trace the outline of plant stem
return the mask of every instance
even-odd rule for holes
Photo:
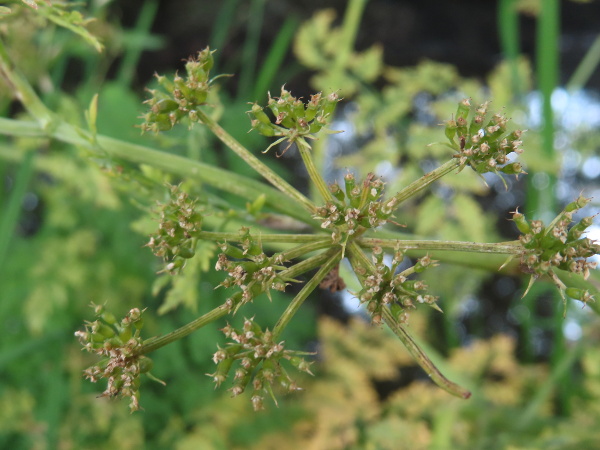
[[[416,343],[404,326],[399,323],[388,308],[384,306],[383,311],[383,319],[388,326],[400,340],[419,365],[423,368],[428,375],[437,385],[451,394],[467,400],[472,394],[467,390],[449,380],[442,374],[428,357]],[[360,248],[356,242],[352,242],[349,246],[349,252],[351,256],[351,264],[353,265],[358,262],[368,270],[374,272],[375,269],[371,261]]]
[[[466,389],[447,379],[437,368],[429,358],[420,348],[413,339],[403,325],[399,323],[388,308],[383,308],[383,318],[386,324],[402,342],[409,352],[417,362],[425,371],[432,380],[440,387],[449,393],[460,398],[467,399],[471,396],[471,392]]]
[[[0,38],[0,71],[11,86],[16,97],[37,120],[41,123],[42,129],[45,129],[53,119],[53,114],[42,102],[24,76],[21,75],[10,59],[3,42]]]
[[[111,138],[103,135],[97,135],[95,143],[89,132],[62,122],[54,122],[51,128],[44,130],[41,124],[30,121],[22,121],[0,118],[0,134],[26,137],[37,136],[41,137],[45,136],[90,150],[98,157],[118,158],[139,164],[146,164],[177,175],[199,180],[220,190],[234,194],[252,202],[263,193],[266,197],[266,205],[282,213],[308,224],[315,224],[312,215],[302,209],[298,208],[297,204],[290,202],[288,197],[261,182],[217,167],[165,152]]]
[[[308,212],[313,212],[315,208],[314,204],[307,198],[278,175],[253,155],[202,110],[198,110],[198,116],[201,122],[207,126],[224,144],[232,150],[251,167],[279,190],[302,205]]]
[[[333,201],[333,195],[327,187],[325,182],[315,165],[311,153],[311,149],[309,145],[305,142],[298,142],[297,146],[310,178],[318,189],[324,201]]]
[[[331,239],[329,235],[317,234],[264,234],[257,234],[257,238],[262,242],[281,243],[321,243],[326,242],[331,243]],[[196,236],[200,239],[215,241],[220,241],[225,240],[235,242],[240,242],[241,238],[239,232],[214,232],[202,231]]]
[[[327,256],[326,260],[319,270],[308,283],[305,284],[302,289],[294,298],[283,313],[273,330],[274,339],[277,339],[305,300],[312,291],[316,289],[321,282],[338,263],[341,259],[341,248],[332,248],[330,251],[318,256],[320,257]]]
[[[147,354],[160,348],[170,343],[183,338],[202,327],[228,314],[230,310],[224,305],[220,305],[220,306],[187,324],[165,335],[150,338],[144,341],[140,354]]]
[[[231,172],[188,160],[171,154],[151,150],[135,144],[130,144],[103,136],[97,136],[97,142],[89,132],[68,124],[52,114],[41,101],[25,78],[17,72],[10,59],[2,41],[0,39],[0,70],[12,86],[17,97],[40,124],[40,128],[53,138],[76,145],[80,145],[96,152],[101,149],[110,155],[137,162],[143,162],[157,167],[164,168],[156,164],[155,160],[161,160],[165,166],[176,166],[179,173],[190,174],[190,166],[197,177],[202,178],[208,175],[213,181],[203,180],[219,188],[248,198],[245,187],[239,186],[232,177],[241,179]],[[309,212],[313,212],[315,207],[313,203],[260,161],[201,110],[198,110],[198,116],[218,138],[267,180],[286,195],[299,203]],[[299,212],[292,212],[293,206],[286,200],[280,199],[275,203],[288,210],[287,214],[297,218]],[[265,188],[255,189],[262,184],[254,181],[245,185],[253,184],[257,195],[253,195],[253,201]],[[4,124],[11,123],[4,120]]]
[[[393,248],[398,248],[404,250],[416,249],[419,250],[440,250],[485,253],[512,254],[518,254],[522,252],[522,247],[519,241],[513,241],[501,243],[484,243],[453,241],[417,240],[402,240],[369,238],[360,238],[357,242],[361,247],[374,248],[372,247]]]
[[[342,30],[342,35],[340,41],[343,45],[336,50],[336,56],[334,64],[334,68],[339,72],[345,68],[353,50],[358,29],[363,12],[367,2],[367,0],[350,0],[348,4],[343,21]]]
[[[398,201],[398,205],[407,199],[417,194],[431,184],[459,167],[460,163],[458,159],[453,159],[448,161],[441,166],[426,174],[403,189],[393,197]]]

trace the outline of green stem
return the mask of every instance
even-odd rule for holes
[[[16,97],[25,107],[41,124],[42,129],[46,129],[53,119],[53,114],[42,102],[24,76],[20,74],[18,70],[11,61],[3,42],[0,38],[0,73],[2,73],[10,86]]]
[[[327,187],[325,182],[315,165],[311,153],[311,147],[305,142],[298,142],[297,146],[310,178],[318,189],[324,201],[333,201],[333,195]]]
[[[177,175],[192,178],[206,183],[220,190],[234,194],[252,202],[262,194],[266,195],[266,204],[275,210],[308,224],[314,225],[313,216],[289,201],[289,197],[267,186],[259,181],[210,165],[172,154],[156,150],[143,146],[122,141],[98,134],[95,142],[88,132],[63,122],[55,122],[52,127],[44,131],[41,125],[34,122],[0,118],[0,134],[16,136],[46,136],[67,143],[88,149],[93,152],[99,157],[114,157],[140,164],[146,164]]]
[[[230,310],[224,305],[220,305],[220,306],[189,323],[163,336],[152,337],[144,341],[140,354],[148,354],[162,347],[187,336],[202,327],[228,314]]]
[[[441,373],[429,358],[421,349],[410,335],[405,326],[399,323],[388,308],[384,306],[383,311],[383,318],[385,323],[400,340],[419,365],[423,368],[430,378],[440,387],[451,394],[464,399],[468,399],[471,395],[471,392],[449,380]],[[349,252],[351,256],[350,261],[353,266],[358,263],[369,271],[374,272],[375,268],[372,262],[359,247],[356,242],[352,242],[349,246]]]
[[[498,26],[501,45],[504,56],[508,62],[511,73],[511,79],[512,95],[514,99],[519,99],[521,96],[522,89],[519,77],[517,61],[520,51],[519,44],[520,40],[519,25],[519,20],[516,0],[500,0],[498,3]]]
[[[426,174],[403,189],[394,196],[398,203],[400,204],[407,199],[415,195],[427,187],[431,184],[459,167],[460,163],[458,159],[452,159],[442,165],[434,170]]]
[[[153,159],[162,159],[167,163],[177,162],[177,156],[155,151],[150,158],[144,158],[151,155],[146,148],[132,144],[126,144],[120,141],[106,137],[98,136],[96,143],[90,133],[68,124],[54,117],[41,101],[25,78],[18,73],[11,61],[1,40],[0,41],[0,70],[12,86],[17,96],[24,106],[40,123],[43,130],[56,139],[89,148],[95,151],[99,151],[92,142],[100,147],[108,154],[115,155],[112,145],[118,148],[127,147],[130,152],[123,152],[117,155],[122,158],[131,160],[131,153],[137,153],[145,163],[156,166]],[[295,200],[309,212],[314,210],[313,203],[261,162],[214,121],[202,111],[198,109],[198,116],[219,139],[245,161],[255,170],[287,196]],[[246,198],[243,187],[236,189],[230,175],[224,175],[223,171],[218,175],[219,170],[211,166],[203,165],[202,172],[212,172],[213,185],[220,188],[232,186],[236,193]],[[184,165],[194,166],[199,171],[198,163],[193,164],[184,158],[179,158],[180,169],[189,172],[189,168],[185,170]],[[286,200],[279,199],[280,205],[289,210],[297,209]],[[201,178],[205,173],[194,174]]]
[[[403,325],[399,323],[388,308],[383,308],[383,318],[386,324],[402,342],[409,352],[417,362],[425,371],[432,380],[436,384],[447,392],[453,395],[467,400],[471,395],[470,391],[447,379],[437,368],[429,358],[416,343]]]
[[[312,202],[273,171],[252,154],[203,111],[198,110],[198,116],[201,122],[207,126],[224,144],[232,150],[251,167],[279,190],[303,206],[308,212],[313,212],[315,207]]]
[[[335,70],[340,71],[345,68],[352,53],[354,46],[357,33],[362,15],[365,7],[368,0],[351,0],[348,4],[345,14],[342,27],[342,36],[339,42],[341,42],[342,46],[336,49],[336,56],[334,64]]]
[[[304,285],[302,289],[294,298],[282,315],[273,330],[274,340],[277,339],[305,300],[311,292],[315,290],[321,282],[339,262],[341,258],[341,248],[335,248],[330,250],[330,251],[318,256],[326,256],[327,259],[310,281]]]
[[[484,243],[453,241],[417,240],[402,240],[369,238],[360,238],[357,242],[361,247],[374,248],[372,247],[393,248],[398,248],[404,250],[416,249],[421,250],[440,250],[485,253],[512,254],[518,254],[522,252],[522,247],[519,241],[515,241],[500,243]]]
[[[331,237],[326,235],[304,234],[261,234],[263,233],[255,235],[261,242],[280,243],[321,243],[326,242],[331,244]],[[239,232],[216,232],[202,231],[196,236],[200,239],[215,241],[221,241],[225,240],[235,242],[240,242],[242,239]]]

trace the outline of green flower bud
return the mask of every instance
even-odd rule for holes
[[[565,211],[568,212],[572,212],[582,208],[588,204],[593,199],[587,198],[582,197],[584,196],[579,196],[576,200],[570,203],[565,207]]]
[[[446,120],[445,134],[448,139],[452,142],[454,142],[454,137],[456,136],[457,128],[457,124],[455,120],[448,120],[447,122]]]
[[[175,110],[179,107],[178,103],[170,98],[162,99],[153,104],[151,108],[152,113],[157,114],[163,113],[167,113]]]
[[[143,356],[142,355],[139,359],[139,365],[140,373],[146,373],[153,369],[153,362],[150,358]]]
[[[462,119],[463,125],[466,124],[466,118],[467,118],[471,108],[471,104],[469,99],[464,99],[460,102],[459,102],[456,114],[456,118],[457,124],[461,118]]]
[[[516,211],[513,215],[512,219],[515,223],[520,232],[524,234],[527,234],[531,232],[531,227],[524,215]]]
[[[508,164],[500,169],[502,172],[511,175],[517,175],[525,172],[524,171],[522,167],[522,166],[519,162],[516,162]]]
[[[592,301],[594,300],[592,295],[587,290],[576,288],[570,287],[565,290],[565,294],[571,298],[585,302]]]
[[[251,122],[252,128],[256,130],[262,135],[268,137],[272,137],[276,135],[275,130],[271,123],[267,124],[266,124],[257,120],[252,120]]]
[[[258,121],[262,123],[270,126],[271,124],[271,120],[268,116],[264,111],[262,107],[256,103],[254,103],[250,112]]]

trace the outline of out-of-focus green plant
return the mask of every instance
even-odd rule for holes
[[[144,137],[139,145],[102,134],[102,97],[93,97],[85,113],[72,98],[41,99],[9,53],[15,39],[0,47],[0,68],[14,94],[28,114],[0,121],[0,133],[9,136],[22,153],[34,154],[33,163],[54,177],[64,179],[67,188],[50,189],[60,212],[43,225],[56,228],[39,272],[47,277],[47,285],[36,286],[28,321],[32,330],[43,334],[51,314],[67,306],[68,291],[98,285],[97,297],[121,299],[115,314],[100,306],[95,320],[77,333],[85,349],[102,356],[86,373],[93,382],[105,377],[109,384],[103,395],[130,397],[132,411],[140,407],[140,377],[151,369],[150,353],[166,345],[180,350],[185,335],[206,356],[208,345],[220,344],[212,358],[217,368],[206,368],[205,361],[195,361],[219,386],[231,379],[233,397],[251,388],[250,403],[231,402],[232,413],[219,425],[235,434],[250,407],[262,410],[264,395],[275,398],[276,386],[294,392],[300,384],[327,393],[334,420],[312,421],[311,393],[295,406],[298,427],[315,431],[315,444],[341,448],[375,441],[385,449],[397,429],[413,430],[414,446],[466,441],[470,438],[428,429],[435,402],[425,400],[441,395],[418,383],[411,387],[425,406],[408,419],[421,415],[416,424],[400,422],[395,415],[405,406],[390,403],[383,412],[368,382],[394,374],[397,364],[418,363],[437,384],[454,395],[467,399],[471,392],[446,379],[413,336],[418,313],[408,326],[409,314],[421,304],[440,310],[444,305],[416,275],[436,273],[438,262],[464,262],[492,272],[507,257],[520,260],[505,264],[503,272],[552,279],[563,294],[587,303],[598,290],[585,279],[593,264],[585,260],[598,252],[598,245],[582,236],[590,220],[584,219],[569,229],[572,213],[586,202],[580,198],[548,225],[526,221],[518,212],[513,219],[524,235],[520,241],[489,243],[486,225],[472,226],[480,211],[466,191],[453,205],[459,238],[430,241],[398,231],[398,225],[411,215],[411,201],[440,179],[449,179],[453,173],[515,175],[524,171],[511,157],[522,152],[521,133],[509,127],[505,115],[488,113],[488,103],[475,106],[466,98],[452,113],[445,111],[445,143],[422,155],[416,149],[441,135],[430,138],[426,127],[411,124],[410,162],[402,176],[387,185],[370,171],[358,177],[348,172],[342,183],[326,183],[320,172],[320,152],[340,96],[319,93],[304,101],[282,87],[280,97],[270,97],[266,108],[255,102],[250,108],[250,127],[264,136],[283,144],[283,151],[299,151],[315,193],[309,199],[216,123],[227,103],[220,100],[213,69],[214,52],[207,48],[188,60],[181,75],[157,77],[157,85],[150,91],[141,129],[150,132],[178,131],[178,123],[187,124],[193,137],[210,133],[274,187],[232,170],[149,147]],[[365,128],[374,127],[379,149],[387,149],[389,127],[398,122],[410,123],[408,106],[423,89],[441,96],[458,82],[452,69],[427,62],[412,70],[383,69],[380,48],[354,55],[351,47],[361,2],[353,1],[344,27],[330,45],[322,37],[329,33],[330,16],[321,15],[299,35],[298,47],[308,65],[324,72],[314,80],[341,89],[340,95],[358,94]],[[85,230],[88,210],[73,212],[59,202],[76,191],[90,211],[97,191],[105,209],[119,210],[122,216],[100,215],[106,230],[131,222],[119,189],[146,212],[134,225],[151,236],[146,245],[165,262],[153,293],[166,296],[158,312],[167,312],[183,304],[209,311],[177,328],[174,324],[156,319],[146,310],[143,330],[137,300],[149,294],[149,266],[136,262],[121,270],[134,272],[119,285],[101,270],[111,253],[94,262],[94,276],[61,271],[66,254],[72,268],[102,248],[103,236]],[[383,343],[356,324],[345,342],[335,341],[336,325],[325,323],[322,340],[332,365],[324,365],[325,385],[287,374],[290,367],[311,374],[307,353],[288,345],[303,326],[292,327],[303,316],[301,306],[316,288],[345,289],[338,267],[343,258],[349,259],[354,292],[375,324],[385,323],[407,348],[413,359],[390,358],[389,339]],[[69,25],[49,17],[64,17],[64,7],[39,3],[39,16],[26,9],[25,17],[45,17],[69,29],[86,25],[81,15],[68,15]],[[190,445],[239,446],[201,426],[184,440]],[[5,391],[15,402],[16,415],[33,424],[32,399],[26,390]],[[429,235],[440,221],[435,204],[422,203],[419,231]],[[392,85],[380,94],[371,91],[361,97],[362,84],[372,82],[383,73]],[[84,410],[100,420],[102,407],[88,402],[68,407],[70,417]],[[422,176],[415,163],[425,157],[447,160]],[[125,259],[133,243],[124,237],[114,243],[114,254]],[[175,416],[157,439],[183,435]],[[519,369],[509,357],[510,345],[499,343],[499,351],[510,362],[497,370]],[[105,429],[116,435],[117,412],[105,420]],[[159,367],[156,375],[165,380],[178,375],[174,364],[171,372]],[[109,184],[88,161],[92,159],[113,178]],[[131,433],[125,446],[139,446],[141,433]],[[300,285],[291,301],[279,293]],[[188,404],[185,409],[202,419],[204,411]],[[218,320],[229,343],[215,336]],[[159,135],[154,142],[167,146],[169,135]],[[209,339],[192,339],[204,330],[212,331]],[[6,147],[1,154],[7,158],[20,159]],[[286,227],[297,229],[300,223],[303,234],[285,233]],[[350,353],[361,367],[338,356]],[[188,402],[215,395],[194,393]],[[127,419],[132,430],[139,430],[139,420]],[[51,156],[36,154],[38,148],[49,148]],[[276,429],[263,445],[278,440]],[[151,221],[158,215],[160,226],[152,231]],[[51,292],[54,302],[44,302],[44,292]],[[66,392],[58,375],[56,392]],[[584,276],[567,280],[564,271]],[[84,361],[68,367],[75,374]],[[171,361],[183,362],[175,349]],[[405,255],[420,256],[408,265]],[[18,20],[18,11],[2,20]],[[7,423],[12,432],[20,428],[16,423]],[[156,402],[145,406],[156,414]],[[493,385],[492,396],[504,386]],[[497,351],[493,344],[481,353]],[[443,431],[443,410],[438,424]],[[86,37],[80,28],[70,30]],[[313,49],[324,45],[322,55]],[[219,401],[214,408],[226,410]],[[399,95],[409,95],[402,104]]]

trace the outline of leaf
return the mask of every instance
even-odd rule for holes
[[[368,82],[372,82],[380,76],[383,65],[383,49],[381,45],[373,45],[372,47],[360,53],[353,56],[350,61],[350,68],[357,77],[363,81]]]
[[[331,58],[324,53],[323,45],[329,40],[330,44],[338,39],[332,39],[331,24],[337,15],[334,9],[326,9],[316,13],[311,20],[303,24],[298,31],[294,44],[294,52],[301,63],[306,66],[313,69],[324,69],[328,67]]]

